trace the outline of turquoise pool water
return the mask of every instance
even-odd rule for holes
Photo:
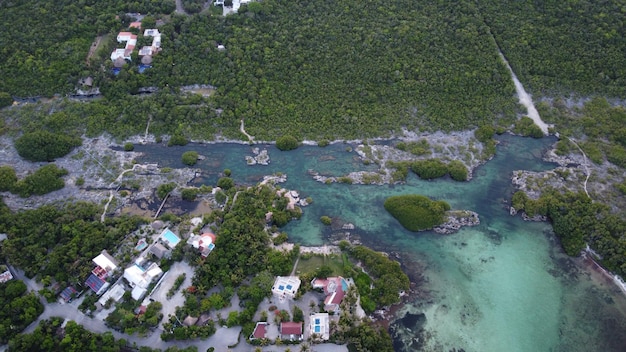
[[[171,247],[175,247],[181,240],[179,237],[174,234],[171,230],[168,229],[163,232],[162,237],[169,243]]]

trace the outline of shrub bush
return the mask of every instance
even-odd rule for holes
[[[168,142],[168,146],[183,146],[187,144],[188,144],[189,141],[181,134],[177,134],[179,133],[172,135],[169,141]]]
[[[233,187],[234,187],[234,181],[232,178],[228,177],[223,177],[219,179],[217,183],[217,186],[225,190],[227,190]]]
[[[190,166],[192,166],[196,164],[198,159],[198,153],[195,151],[188,151],[182,154],[182,160],[183,164]]]
[[[420,178],[425,179],[433,179],[445,176],[448,172],[447,164],[438,159],[430,159],[424,160],[417,161],[412,164],[411,168]]]
[[[290,135],[285,135],[276,140],[276,145],[279,150],[284,151],[292,150],[297,148],[298,146],[298,142],[296,138]]]
[[[83,141],[79,138],[42,131],[27,133],[15,140],[15,147],[19,155],[23,158],[33,162],[44,161],[52,161],[57,158],[65,156],[74,148],[81,145]]]
[[[331,225],[332,221],[332,218],[324,215],[323,217],[322,215],[320,219],[323,224],[329,226],[327,225]]]
[[[68,174],[67,170],[58,168],[55,164],[48,164],[38,169],[34,173],[15,183],[13,192],[18,194],[21,197],[28,197],[32,195],[41,195],[49,193],[56,190],[62,189],[65,185],[64,181],[61,177]]]
[[[447,166],[448,166],[448,172],[453,180],[458,181],[466,181],[468,177],[469,172],[465,165],[460,161],[456,160],[452,160],[454,161],[449,162]]]
[[[10,191],[14,186],[18,179],[17,178],[16,173],[13,167],[6,165],[0,167],[0,192],[6,191]]]

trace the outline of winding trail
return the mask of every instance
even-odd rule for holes
[[[525,90],[523,86],[512,69],[509,63],[505,57],[499,49],[498,51],[499,55],[511,74],[519,100],[519,103],[523,105],[527,108],[528,117],[530,117],[534,122],[542,131],[544,135],[549,135],[549,130],[548,132],[549,127],[541,118],[533,102],[531,97]]]
[[[121,186],[121,181],[124,174],[131,171],[134,171],[137,166],[140,166],[140,164],[135,164],[132,168],[123,170],[117,177],[109,186],[110,190],[109,191],[109,198],[107,202],[104,206],[103,212],[101,216],[100,221],[103,222],[105,221],[105,216],[108,208],[114,196],[114,192],[118,190]],[[116,183],[118,183],[117,188],[116,186],[114,191],[113,188]]]
[[[572,138],[568,137],[566,138],[575,145],[579,150],[582,153],[584,161],[584,165],[586,172],[586,178],[583,184],[583,187],[586,194],[589,199],[591,199],[587,189],[587,184],[591,174],[591,172],[588,166],[588,160],[585,153],[582,149]]]
[[[249,135],[245,130],[244,127],[244,119],[241,119],[240,130],[248,139],[252,144],[254,141],[254,136]]]

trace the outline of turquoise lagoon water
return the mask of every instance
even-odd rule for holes
[[[327,241],[328,229],[319,222],[320,215],[328,215],[356,225],[355,232],[365,244],[376,249],[396,253],[415,282],[417,297],[399,312],[400,317],[406,312],[422,315],[424,323],[400,334],[395,345],[397,350],[449,351],[454,349],[468,351],[626,351],[626,299],[617,288],[578,258],[569,258],[561,251],[548,224],[525,222],[509,215],[506,205],[513,191],[510,182],[511,171],[521,169],[537,171],[551,169],[553,165],[541,161],[542,152],[555,140],[547,138],[539,140],[502,136],[496,158],[476,170],[472,181],[460,183],[447,180],[424,181],[410,175],[405,185],[326,185],[313,180],[310,171],[336,176],[359,170],[374,170],[375,166],[364,166],[348,144],[336,144],[325,148],[301,147],[294,151],[280,152],[272,145],[255,145],[270,153],[271,165],[246,166],[244,157],[252,154],[252,146],[232,144],[199,144],[169,148],[155,145],[137,146],[136,151],[145,152],[142,162],[157,162],[163,166],[182,167],[181,154],[188,150],[195,150],[205,157],[197,166],[203,173],[195,182],[214,185],[223,169],[229,168],[237,182],[255,184],[265,175],[280,172],[287,174],[286,188],[298,190],[303,197],[313,197],[313,203],[304,209],[304,217],[285,226],[290,239],[307,245],[322,244]],[[390,195],[417,193],[448,201],[453,208],[474,210],[480,214],[481,225],[444,236],[429,232],[413,233],[404,230],[383,208],[384,199]]]

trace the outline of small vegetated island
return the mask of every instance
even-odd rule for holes
[[[451,233],[456,231],[462,226],[473,226],[479,224],[478,214],[470,211],[451,211],[450,205],[446,202],[442,200],[432,200],[426,196],[414,194],[409,195],[393,196],[386,199],[384,205],[385,209],[407,229],[415,232],[434,229],[437,233]]]
[[[434,201],[425,196],[412,194],[410,195],[395,196],[387,198],[384,204],[385,209],[407,229],[415,232],[430,229],[445,222],[445,212],[450,210],[450,205],[444,201]]]

